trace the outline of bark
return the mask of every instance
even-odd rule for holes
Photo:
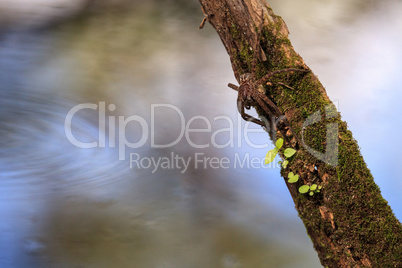
[[[402,267],[402,227],[383,197],[360,153],[357,143],[329,99],[323,86],[314,74],[310,73],[288,73],[275,76],[269,85],[265,85],[266,94],[279,108],[286,117],[295,135],[289,134],[289,142],[285,145],[294,147],[297,151],[286,168],[282,168],[281,173],[292,197],[299,215],[303,222],[324,267]],[[230,57],[234,73],[238,83],[240,74],[251,73],[252,57],[258,57],[257,73],[258,79],[270,71],[288,68],[308,68],[301,57],[294,50],[288,38],[288,30],[285,23],[279,16],[275,15],[269,5],[263,0],[199,0],[208,22],[216,29]],[[312,195],[298,193],[299,186],[318,184],[323,188]],[[286,181],[290,172],[300,175],[300,180],[296,183],[291,184]],[[261,32],[257,49],[253,49],[257,39],[257,32]],[[264,111],[256,110],[259,114],[267,117]],[[280,137],[282,132],[275,132]],[[296,137],[304,142],[298,142]],[[283,158],[283,148],[281,152]]]

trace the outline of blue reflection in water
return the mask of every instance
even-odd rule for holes
[[[4,33],[0,42],[0,214],[6,217],[0,224],[0,267],[48,267],[96,265],[103,262],[118,267],[127,267],[135,261],[140,262],[139,267],[187,267],[191,260],[184,261],[181,266],[177,263],[186,252],[202,267],[234,267],[262,259],[272,261],[271,267],[318,267],[315,254],[306,235],[277,169],[192,170],[184,175],[171,169],[151,174],[149,170],[130,170],[128,161],[118,161],[118,151],[114,148],[79,149],[65,138],[64,122],[67,112],[78,103],[88,102],[80,90],[67,92],[77,77],[63,77],[63,69],[69,68],[69,55],[56,50],[57,36],[46,31]],[[121,80],[115,81],[113,93],[108,92],[104,98],[111,102],[127,105],[126,116],[136,114],[142,109],[149,109],[150,104],[155,102],[181,104],[187,115],[199,115],[199,111],[212,111],[208,116],[231,112],[236,116],[235,93],[226,88],[226,82],[233,82],[228,59],[215,33],[211,31],[215,39],[202,42],[192,40],[197,47],[198,56],[190,57],[197,51],[188,51],[176,43],[167,42],[159,57],[148,59],[151,64],[139,63],[125,55],[139,69],[151,69],[150,73],[138,74],[130,69],[121,74]],[[97,141],[99,135],[97,111],[87,111],[74,117],[73,132],[80,141]],[[151,150],[148,144],[142,148],[128,151],[151,157],[169,156],[171,151],[186,157],[194,156],[194,148],[181,144],[174,148]],[[263,157],[266,151],[245,146],[244,141],[241,147],[205,151],[207,156],[232,156],[236,153],[243,157],[247,152],[252,157]],[[167,131],[176,127],[173,122],[162,117],[158,138],[174,139],[178,133]],[[371,164],[376,178],[386,174],[397,175],[399,156],[391,160],[393,169],[378,169],[379,165]],[[385,196],[389,193],[393,208],[400,219],[401,212],[394,184],[384,191]],[[143,77],[143,91],[134,90],[132,77]],[[340,100],[340,109],[347,122],[350,118],[353,131],[353,118]],[[369,162],[375,163],[378,154],[372,155],[363,146],[363,152]],[[355,135],[361,144],[372,138],[356,131]],[[129,127],[127,137],[139,136],[137,127]],[[97,104],[101,92],[95,89],[89,93]],[[60,56],[65,59],[47,64],[48,56]],[[165,31],[174,31],[171,25],[182,25],[169,19]],[[207,53],[221,49],[217,57],[206,58]],[[123,53],[118,46],[105,54]],[[233,104],[221,103],[233,96]],[[329,64],[325,62],[318,70],[326,70]],[[347,108],[355,110],[353,98]],[[197,136],[196,141],[204,144],[203,137]],[[106,70],[110,72],[110,61],[106,61]],[[191,60],[181,62],[186,54]],[[389,104],[397,106],[397,98]],[[215,89],[222,84],[222,93]],[[228,76],[216,75],[226,71]],[[267,137],[257,138],[265,142]],[[85,63],[91,60],[92,53]],[[86,70],[78,68],[77,72]]]
[[[129,267],[134,263],[140,267],[191,267],[237,266],[241,264],[254,263],[271,256],[275,266],[302,267],[300,259],[304,259],[307,268],[317,261],[311,247],[308,254],[301,245],[308,241],[302,226],[286,226],[291,230],[280,236],[280,222],[290,222],[287,218],[270,209],[267,205],[256,202],[248,183],[239,183],[242,174],[193,168],[184,174],[176,170],[163,170],[153,174],[148,170],[130,170],[128,160],[119,162],[117,148],[101,148],[83,149],[75,147],[66,139],[64,125],[65,116],[80,98],[53,87],[69,88],[63,85],[69,78],[59,79],[58,72],[47,67],[46,58],[53,47],[53,36],[44,32],[14,32],[4,36],[1,43],[0,62],[1,71],[0,128],[0,213],[7,218],[0,225],[1,239],[0,261],[1,267],[48,267],[98,265],[107,263],[116,267]],[[97,111],[90,110],[76,115],[73,120],[73,132],[76,138],[85,142],[97,141],[99,135]],[[135,152],[147,157],[169,156],[172,151],[185,157],[194,156],[193,148],[181,143],[175,148],[150,150],[148,145],[127,152]],[[139,92],[122,97],[128,104],[135,103],[134,108],[142,104],[147,110],[151,103],[142,100]],[[175,126],[174,122],[161,120],[159,138],[173,138],[176,134],[162,129]],[[127,137],[136,136],[137,128],[131,127],[127,129]],[[206,151],[206,156],[217,156],[227,151],[219,151]],[[288,260],[288,252],[293,252],[299,261]],[[182,258],[184,249],[188,251],[189,258]],[[43,75],[43,70],[49,70],[45,78],[35,74]],[[282,244],[284,240],[293,241],[290,245]],[[55,68],[62,69],[67,67],[62,63]],[[166,81],[160,81],[165,91]],[[139,110],[129,110],[133,115]],[[242,185],[240,191],[233,188]],[[191,82],[186,82],[185,91]],[[104,258],[106,249],[108,258]]]
[[[44,251],[45,245],[38,229],[41,219],[48,209],[53,196],[64,196],[74,193],[84,192],[88,189],[93,189],[125,179],[122,173],[131,174],[116,159],[117,153],[108,148],[87,150],[75,147],[66,139],[64,125],[66,114],[76,103],[42,87],[35,87],[35,77],[31,75],[41,65],[53,43],[52,36],[44,32],[11,32],[3,34],[0,44],[0,212],[2,219],[0,226],[0,267],[43,267],[43,263],[38,262],[37,255]],[[73,122],[73,132],[79,140],[96,140],[98,136],[98,127],[93,115],[76,115]]]

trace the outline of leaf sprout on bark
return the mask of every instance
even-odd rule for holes
[[[268,164],[274,161],[280,149],[282,148],[284,141],[281,137],[275,143],[275,148],[269,151],[268,152],[265,158],[265,164]],[[298,191],[302,194],[308,193],[311,197],[315,194],[313,193],[319,193],[322,188],[322,186],[318,186],[317,184],[312,184],[311,186],[309,185],[303,185],[299,187]],[[282,168],[286,169],[289,163],[288,159],[292,157],[297,151],[295,149],[291,148],[286,148],[283,153],[285,159],[286,160],[278,162],[281,164]],[[299,175],[292,173],[294,172],[289,172],[288,175],[288,182],[291,183],[296,183],[299,179]]]

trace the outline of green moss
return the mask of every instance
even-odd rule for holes
[[[396,263],[401,264],[402,256],[402,227],[381,195],[381,193],[364,161],[357,144],[347,126],[333,106],[327,107],[331,103],[323,92],[323,87],[316,77],[311,73],[294,72],[280,74],[272,77],[270,86],[265,86],[267,94],[278,106],[285,113],[291,111],[290,125],[300,138],[303,122],[316,111],[320,111],[321,115],[332,114],[337,116],[323,120],[306,128],[303,132],[306,144],[313,149],[324,153],[326,149],[327,135],[339,135],[334,138],[339,140],[338,151],[339,155],[337,168],[330,166],[316,159],[301,146],[296,155],[288,165],[289,170],[295,171],[299,174],[306,174],[306,164],[313,164],[317,166],[318,170],[315,175],[309,176],[304,175],[300,181],[290,186],[297,190],[300,185],[307,183],[323,183],[322,178],[326,175],[326,180],[323,190],[324,194],[310,196],[297,194],[294,199],[300,217],[306,225],[307,230],[312,237],[321,235],[324,242],[329,237],[337,236],[335,240],[350,244],[350,257],[357,258],[365,258],[369,256],[373,267],[396,267]],[[300,64],[303,60],[288,46],[292,45],[287,37],[272,33],[279,33],[282,26],[282,19],[278,23],[262,27],[260,44],[269,60],[257,65],[257,78],[261,77],[269,71],[290,68],[303,68]],[[254,53],[247,42],[243,41],[238,57],[241,61],[242,69],[240,73],[249,72],[253,61]],[[331,249],[322,247],[321,257],[329,262],[325,264],[334,266],[339,259],[338,254],[346,254],[342,252],[335,252]],[[322,204],[333,214],[335,229],[330,221],[322,218],[318,208]],[[338,133],[327,133],[327,127],[328,123],[338,123]],[[390,254],[384,257],[384,249],[389,250]],[[282,176],[286,177],[286,172],[282,171]],[[315,237],[314,241],[320,241],[320,238]],[[283,87],[279,82],[288,85]]]
[[[323,220],[317,208],[317,204],[324,201],[315,196],[311,197],[302,195],[296,196],[295,201],[300,216],[306,225],[307,229],[320,230],[324,234],[336,233],[338,241],[361,242],[350,246],[354,249],[353,254],[346,253],[351,257],[363,256],[373,256],[370,260],[376,259],[381,260],[383,267],[401,259],[401,253],[390,254],[388,262],[382,257],[381,239],[385,239],[388,247],[393,249],[393,252],[402,252],[402,244],[401,237],[402,227],[393,215],[387,203],[382,197],[379,189],[374,180],[361,155],[357,143],[333,106],[328,110],[324,110],[331,102],[322,95],[322,86],[312,73],[288,73],[274,76],[271,81],[272,86],[266,86],[267,93],[278,105],[282,111],[293,111],[291,125],[300,137],[302,122],[316,111],[321,111],[322,116],[328,113],[337,113],[337,117],[321,121],[306,128],[304,132],[305,141],[308,146],[320,152],[325,152],[327,136],[327,123],[337,123],[339,127],[339,160],[337,168],[325,165],[320,165],[319,174],[328,174],[328,181],[325,190],[325,197],[331,201],[326,203],[328,210],[332,212],[336,221],[336,230],[334,230],[330,222]],[[261,44],[269,61],[259,64],[258,77],[262,76],[269,71],[293,67],[298,68],[297,62],[301,62],[300,57],[293,52],[285,52],[283,48],[290,45],[289,38],[281,36],[275,36],[272,32],[279,32],[282,26],[280,20],[276,25],[263,26]],[[290,169],[303,171],[306,163],[317,162],[301,147],[296,157],[289,165]],[[329,248],[325,253],[328,259],[338,259]],[[252,62],[252,54],[244,52],[248,58],[248,62]],[[278,85],[279,81],[294,89],[294,90]],[[294,53],[289,57],[288,53]],[[295,188],[301,185],[295,184]],[[319,176],[315,178],[320,180]]]
[[[240,38],[240,34],[238,28],[236,24],[232,23],[231,26],[230,30],[231,34],[234,39],[238,39]]]

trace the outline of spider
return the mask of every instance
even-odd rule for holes
[[[264,92],[259,90],[260,87],[265,84],[269,84],[269,79],[276,74],[292,72],[309,72],[309,70],[293,68],[288,68],[280,70],[271,71],[259,79],[256,79],[256,72],[257,56],[254,56],[251,68],[251,73],[245,73],[240,76],[240,84],[239,86],[229,83],[228,86],[238,92],[237,104],[239,112],[244,120],[252,122],[267,128],[268,129],[266,117],[262,121],[246,113],[245,110],[249,110],[251,106],[260,108],[273,119],[280,121],[284,119],[284,116],[274,102],[267,97]],[[254,54],[257,51],[260,38],[260,30],[257,34],[257,38],[254,49]],[[264,19],[262,19],[261,26],[263,25]],[[285,86],[291,88],[282,83],[279,83]],[[287,126],[290,126],[286,123]],[[272,119],[271,123],[273,123]]]
[[[259,90],[260,86],[267,83],[269,80],[269,78],[276,74],[296,71],[303,72],[307,72],[307,70],[292,68],[288,68],[286,69],[278,70],[270,72],[261,78],[256,80],[254,75],[255,71],[253,68],[251,73],[247,73],[240,75],[240,84],[239,86],[229,83],[227,86],[239,92],[238,93],[237,104],[239,112],[244,120],[253,122],[266,128],[266,124],[260,120],[246,113],[245,109],[249,110],[251,106],[260,108],[267,114],[278,118],[282,116],[282,113],[272,100],[269,99],[264,93]]]

